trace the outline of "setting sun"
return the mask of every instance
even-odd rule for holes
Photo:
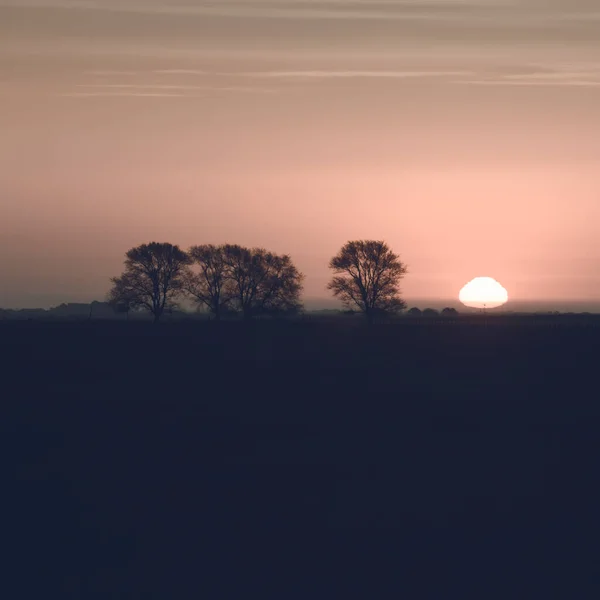
[[[459,300],[466,306],[476,308],[494,308],[502,305],[506,303],[508,299],[508,295],[507,291],[501,284],[491,277],[476,277],[464,286],[459,293]]]

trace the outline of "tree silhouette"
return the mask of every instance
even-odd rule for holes
[[[431,308],[426,308],[422,311],[423,316],[430,317],[435,317],[439,316],[439,312],[435,309]]]
[[[458,311],[454,308],[450,307],[446,307],[441,311],[441,315],[447,317],[454,317],[458,315]]]
[[[98,306],[100,304],[99,302],[94,300],[90,303],[89,308],[88,319],[91,320],[93,316],[94,310],[94,308]]]
[[[119,298],[112,301],[108,300],[116,314],[126,314],[126,320],[129,320],[129,314],[132,309],[132,303],[128,299],[124,298]]]
[[[334,276],[327,287],[335,296],[340,298],[345,307],[356,305],[371,322],[375,314],[399,312],[407,306],[400,296],[399,282],[407,271],[407,266],[399,260],[384,241],[361,240],[347,242],[330,262],[328,267],[334,271]]]
[[[130,277],[126,272],[120,277],[111,279],[113,286],[107,296],[108,302],[116,313],[126,313],[127,320],[129,318],[129,311],[137,309],[144,308],[143,303],[139,301],[140,294]]]
[[[184,280],[188,272],[188,266],[191,262],[190,257],[177,246],[167,243],[152,242],[131,249],[126,253],[125,272],[119,277],[112,278],[113,287],[109,293],[109,302],[114,305],[125,303],[131,308],[142,308],[148,310],[154,317],[154,322],[158,321],[165,311],[173,308],[177,297],[182,293]]]
[[[422,315],[422,311],[417,307],[411,307],[407,312],[408,315],[412,316],[417,317]]]
[[[256,315],[289,313],[301,310],[302,306],[300,298],[304,276],[300,273],[291,260],[290,255],[278,255],[261,248],[247,248],[237,245],[225,245],[222,250],[227,269],[227,277],[231,283],[233,292],[233,302],[237,309],[241,311],[245,319],[249,319]]]
[[[229,276],[229,268],[225,256],[225,246],[201,245],[191,247],[188,252],[193,264],[199,267],[199,273],[189,271],[184,278],[183,286],[198,305],[204,305],[214,316],[218,321],[233,299],[235,291],[232,280]]]

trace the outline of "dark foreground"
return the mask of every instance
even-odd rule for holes
[[[0,323],[2,386],[3,541],[11,556],[2,568],[18,586],[6,598],[329,598],[352,595],[364,598],[477,598],[595,597],[598,572],[600,446],[599,327],[593,316],[578,322],[525,319],[382,325],[369,328],[343,323],[164,323]]]

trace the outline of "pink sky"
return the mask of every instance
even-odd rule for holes
[[[305,295],[326,297],[327,261],[347,239],[384,238],[410,267],[403,288],[408,298],[455,298],[463,284],[477,275],[490,275],[502,283],[513,299],[600,299],[600,12],[592,1],[453,2],[351,1],[222,0],[218,3],[149,0],[106,2],[0,0],[0,306],[34,306],[103,298],[129,247],[156,239],[182,245],[227,242],[261,246],[291,254],[306,277]]]

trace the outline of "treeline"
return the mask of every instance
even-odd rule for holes
[[[178,246],[167,243],[150,242],[131,249],[126,253],[125,268],[121,275],[111,279],[112,286],[107,299],[117,311],[145,310],[151,313],[157,322],[166,311],[173,310],[182,299],[186,298],[207,310],[217,319],[233,314],[241,314],[246,320],[261,315],[293,315],[303,310],[301,298],[305,276],[297,268],[289,255],[275,253],[262,248],[251,248],[229,244],[217,245],[209,244],[194,246],[185,251]],[[348,241],[329,262],[332,277],[327,287],[342,303],[346,308],[363,312],[369,321],[378,315],[397,313],[407,308],[398,286],[408,268],[384,241],[369,240]]]

